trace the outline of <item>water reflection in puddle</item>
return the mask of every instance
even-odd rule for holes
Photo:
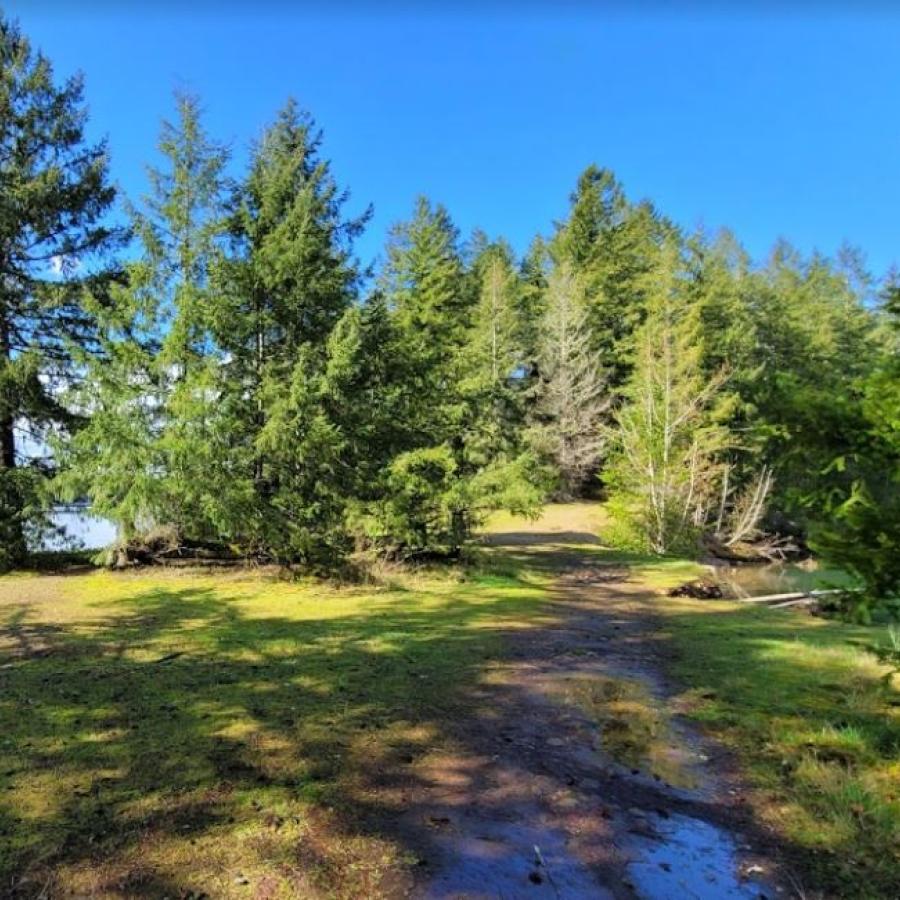
[[[738,871],[737,848],[728,834],[705,822],[684,816],[672,815],[669,819],[653,822],[653,830],[658,837],[636,836],[633,846],[635,859],[628,867],[628,874],[639,896],[648,900],[719,900],[734,898],[757,900],[766,893],[760,884],[740,878]]]
[[[459,898],[474,900],[523,897],[552,900],[612,900],[613,895],[599,884],[590,870],[569,852],[564,835],[554,830],[487,818],[477,818],[467,822],[462,834],[451,833],[438,837],[436,844],[449,852],[452,864],[443,866],[424,893],[425,900],[449,900]]]

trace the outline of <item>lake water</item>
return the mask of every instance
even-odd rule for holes
[[[53,550],[66,549],[100,549],[112,543],[116,536],[115,526],[107,520],[90,515],[86,510],[62,509],[54,512],[51,517],[53,523],[66,529],[66,538],[50,537],[44,541],[43,549]]]

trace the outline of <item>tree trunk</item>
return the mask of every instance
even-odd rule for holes
[[[26,547],[21,518],[22,500],[14,475],[16,464],[15,435],[14,431],[15,417],[13,398],[8,396],[0,396],[0,568],[18,565],[25,561]],[[6,319],[0,312],[0,373],[10,364],[11,352],[10,329]]]

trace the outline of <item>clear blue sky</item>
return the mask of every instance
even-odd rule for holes
[[[379,253],[388,225],[407,215],[418,192],[445,203],[464,233],[477,226],[508,237],[519,250],[565,212],[568,195],[580,170],[591,161],[613,168],[633,197],[647,197],[683,225],[730,226],[755,256],[763,255],[776,237],[784,235],[805,251],[816,247],[831,254],[844,239],[863,248],[876,275],[900,258],[900,17],[872,7],[855,17],[813,3],[793,7],[790,15],[726,15],[698,5],[677,18],[651,3],[630,17],[619,7],[591,13],[587,7],[491,6],[486,14],[471,3],[452,13],[415,14],[411,7],[380,16],[367,5],[344,6],[341,15],[325,16],[324,4],[293,10],[288,3],[260,2],[201,4],[191,14],[166,3],[159,12],[118,9],[111,3],[10,3],[7,9],[54,62],[59,75],[84,71],[93,135],[109,135],[114,177],[132,197],[145,189],[144,166],[154,146],[160,118],[170,113],[172,88],[185,87],[203,97],[210,131],[233,145],[238,160],[289,94],[312,112],[325,132],[325,151],[340,182],[351,189],[354,210],[374,202],[376,215],[358,251],[367,260]]]

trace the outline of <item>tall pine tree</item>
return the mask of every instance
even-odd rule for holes
[[[355,300],[361,273],[351,247],[370,214],[347,218],[343,209],[349,196],[339,188],[320,153],[321,135],[312,119],[289,101],[254,150],[247,177],[239,189],[231,222],[232,251],[220,269],[217,285],[220,295],[211,329],[222,354],[217,400],[223,464],[222,489],[214,503],[219,530],[246,551],[317,564],[332,556],[343,539],[343,506],[349,483],[339,461],[342,443],[336,424],[322,405],[330,335]]]

